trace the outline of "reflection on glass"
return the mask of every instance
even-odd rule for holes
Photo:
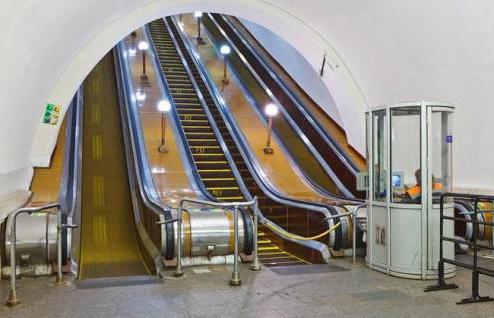
[[[387,155],[386,142],[387,131],[386,124],[386,110],[374,112],[372,121],[373,129],[373,134],[372,138],[373,146],[373,164],[374,162],[373,171],[373,197],[375,201],[386,202],[386,188],[387,184],[386,175]]]
[[[451,113],[443,111],[432,111],[431,138],[431,154],[432,168],[432,194],[433,204],[439,204],[439,200],[442,193],[451,191],[452,187],[451,172],[451,157],[453,137],[452,134]]]
[[[392,172],[391,176],[392,202],[401,203],[420,204],[422,199],[421,161],[420,154],[421,147],[420,134],[420,107],[403,107],[405,108],[393,109],[391,112],[391,166]]]

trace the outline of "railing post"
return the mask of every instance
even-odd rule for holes
[[[62,209],[58,208],[57,215],[57,275],[56,282],[58,283],[62,283],[63,281],[62,268],[62,215],[61,210]]]
[[[455,284],[446,284],[445,279],[444,270],[443,247],[444,228],[443,224],[444,220],[444,198],[448,196],[447,194],[442,194],[440,198],[440,218],[439,223],[440,229],[439,233],[440,237],[439,242],[439,250],[438,273],[438,281],[436,285],[432,285],[425,288],[424,291],[425,292],[449,289],[454,289],[459,287]]]
[[[175,277],[182,277],[183,275],[181,258],[182,252],[182,215],[183,211],[182,207],[183,201],[180,201],[178,210],[177,227],[177,250],[176,254],[177,260],[177,265],[174,274]]]
[[[258,251],[258,198],[256,197],[254,198],[255,202],[253,208],[253,225],[254,229],[253,230],[254,234],[253,232],[254,258],[253,263],[250,267],[250,269],[254,271],[258,271],[261,270],[261,265],[259,260]]]
[[[233,216],[234,218],[234,264],[233,269],[232,278],[230,281],[230,285],[233,286],[239,286],[241,285],[241,281],[239,277],[238,261],[239,257],[238,252],[239,254],[238,247],[238,227],[239,229],[238,222],[238,206],[234,206]]]
[[[9,298],[6,304],[9,307],[14,307],[20,304],[20,300],[18,299],[16,287],[16,229],[16,223],[17,213],[13,215],[11,230],[11,235],[10,258],[10,273],[11,283],[10,287]]]
[[[479,211],[478,207],[479,199],[475,197],[474,206],[474,212],[472,216],[473,226],[473,264],[471,288],[471,297],[463,299],[456,304],[465,304],[477,302],[490,301],[494,300],[488,296],[484,297],[480,296],[479,291],[479,280],[478,261],[477,256],[478,258],[478,231],[479,223],[477,215]]]

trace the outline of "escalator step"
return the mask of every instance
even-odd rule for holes
[[[242,196],[233,196],[229,197],[218,197],[216,198],[222,201],[240,201],[244,199],[244,197]]]
[[[259,246],[258,249],[260,252],[267,251],[280,251],[279,247],[275,245],[271,245],[267,246]],[[261,255],[261,254],[262,253],[258,254]]]

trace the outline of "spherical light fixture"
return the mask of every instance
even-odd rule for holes
[[[265,114],[269,117],[271,118],[277,115],[279,110],[278,111],[278,107],[275,104],[271,103],[269,103],[265,108]]]
[[[161,112],[169,112],[171,109],[171,105],[169,101],[167,100],[160,100],[157,105],[157,109]]]
[[[231,49],[229,45],[228,45],[225,44],[220,47],[220,53],[223,55],[227,55],[231,53]]]
[[[145,41],[140,41],[138,44],[138,49],[142,51],[148,50],[149,48],[149,44]]]

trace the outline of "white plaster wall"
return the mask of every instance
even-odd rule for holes
[[[494,78],[494,1],[480,0],[318,0],[304,1],[282,0],[111,0],[100,1],[52,0],[2,1],[0,13],[0,110],[0,195],[15,188],[29,186],[32,160],[45,165],[54,146],[57,129],[40,128],[42,109],[47,102],[62,104],[65,109],[78,86],[97,61],[120,39],[132,30],[157,17],[194,10],[215,11],[235,15],[257,23],[273,31],[293,45],[315,70],[319,69],[322,56],[326,51],[332,70],[326,73],[323,80],[331,93],[350,141],[358,149],[363,149],[363,113],[368,105],[425,99],[432,100],[447,100],[458,105],[455,122],[454,164],[455,182],[456,186],[476,188],[494,191],[494,170],[491,159],[494,154],[492,145],[494,113],[491,103]]]
[[[290,75],[321,108],[324,109],[333,120],[340,125],[342,125],[341,116],[332,98],[328,89],[323,82],[320,77],[318,70],[314,69],[308,61],[300,54],[298,50],[276,34],[260,25],[244,19],[241,19],[242,23],[283,67]],[[324,57],[320,58],[320,68]],[[328,68],[328,64],[324,67]]]

